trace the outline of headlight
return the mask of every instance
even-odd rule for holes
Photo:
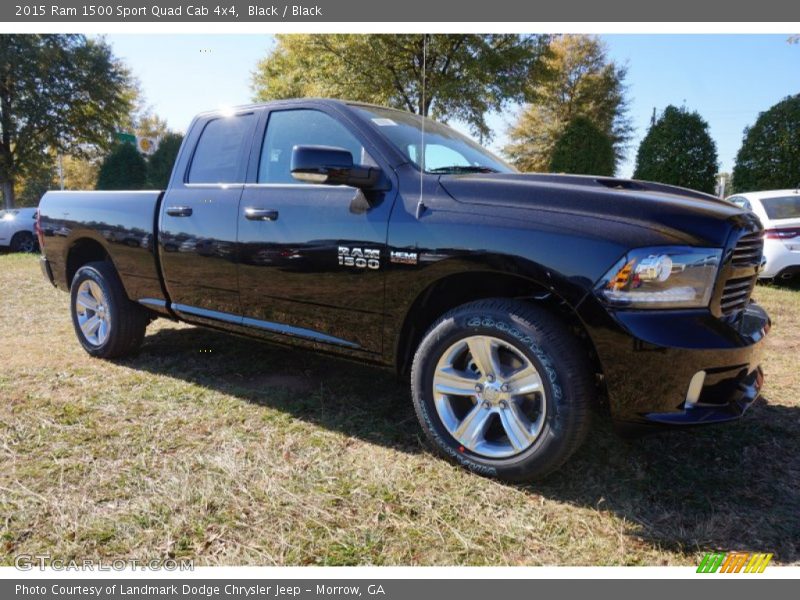
[[[624,257],[598,282],[597,292],[609,303],[617,306],[642,309],[687,308],[705,307],[709,304],[721,257],[721,249],[685,247],[653,247],[632,250]]]

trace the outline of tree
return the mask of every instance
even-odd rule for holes
[[[718,165],[716,146],[708,132],[708,123],[697,113],[669,105],[651,127],[638,148],[634,178],[676,185],[711,193],[715,190]]]
[[[316,34],[312,35],[278,35],[276,47],[258,65],[251,81],[256,101],[297,97],[332,97],[373,103],[399,108],[443,120],[456,119],[466,123],[476,135],[487,138],[491,135],[485,120],[486,113],[523,100],[526,82],[535,69],[546,46],[546,37],[526,35],[432,35],[408,34],[392,35]],[[423,66],[425,75],[423,88]]]
[[[109,46],[101,39],[89,39],[82,35],[67,34],[49,35],[0,35],[0,183],[7,208],[15,203],[15,180],[28,174],[48,152],[81,156],[91,146],[107,148],[111,145],[116,125],[129,112],[131,99],[128,73],[121,63],[114,57]]]
[[[800,94],[783,99],[765,112],[760,113],[754,125],[745,129],[743,143],[738,152],[733,173],[734,187],[739,191],[749,191],[794,188],[800,183]]]
[[[548,53],[542,62],[542,67],[528,82],[528,96],[530,103],[525,106],[508,133],[509,143],[504,149],[505,154],[523,171],[547,171],[550,167],[556,142],[560,138],[568,124],[579,116],[585,117],[611,140],[614,151],[615,165],[623,157],[625,144],[630,138],[632,127],[628,117],[625,90],[626,69],[609,60],[602,42],[594,36],[580,35],[562,35],[551,41]]]
[[[27,207],[38,206],[40,200],[46,191],[53,188],[56,181],[57,173],[55,160],[51,153],[47,153],[42,156],[40,161],[37,165],[32,165],[26,171],[25,175],[18,178],[17,183],[17,193],[15,199],[15,206]]]
[[[156,115],[151,107],[147,105],[138,83],[132,84],[133,100],[133,108],[123,124],[124,130],[135,135],[140,138],[151,138],[158,141],[158,147],[156,151],[145,159],[147,164],[147,173],[146,186],[153,189],[162,189],[167,186],[173,165],[182,140],[183,136],[170,130],[167,121]]]
[[[97,190],[136,190],[145,188],[147,178],[147,165],[144,159],[132,143],[119,143],[105,159],[100,167],[97,183]]]
[[[40,163],[31,167],[23,177],[19,177],[16,182],[16,206],[37,206],[46,191],[60,188],[59,165],[58,157],[52,151],[43,155]],[[77,158],[73,156],[67,155],[61,157],[61,173],[65,190],[86,190],[95,189],[98,175],[99,164],[95,158]]]
[[[62,163],[64,183],[64,188],[68,190],[86,190],[95,189],[99,173],[99,167],[100,161],[93,158],[80,158],[70,155],[62,157]]]
[[[151,155],[147,161],[147,186],[154,189],[164,189],[167,187],[169,180],[183,137],[181,134],[171,132],[162,136],[160,143],[156,151]]]
[[[568,124],[554,146],[549,171],[560,173],[589,174],[608,176],[613,176],[615,169],[615,157],[612,139],[585,116],[578,116]]]
[[[141,137],[160,138],[171,132],[166,121],[154,113],[148,106],[134,111],[130,118],[130,123],[127,130]]]

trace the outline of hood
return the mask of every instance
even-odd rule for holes
[[[726,244],[732,228],[752,230],[762,228],[753,214],[733,204],[701,192],[664,184],[603,177],[539,174],[465,174],[467,175],[441,175],[440,184],[455,200],[467,204],[485,204],[568,214],[577,214],[650,228],[690,243],[705,244],[722,247]]]

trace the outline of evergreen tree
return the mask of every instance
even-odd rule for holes
[[[97,183],[97,190],[139,190],[145,187],[147,179],[147,165],[144,159],[132,143],[119,143],[104,160],[100,167]]]
[[[579,116],[569,123],[555,145],[549,171],[560,173],[585,174],[608,176],[613,176],[615,169],[615,158],[613,144],[610,138],[586,117]]]
[[[707,122],[697,113],[669,105],[649,129],[638,150],[634,178],[648,180],[685,187],[713,194],[715,189],[718,166],[716,146],[709,134]]]
[[[766,111],[760,114],[754,125],[745,130],[742,146],[738,152],[733,173],[733,181],[736,190],[742,192],[773,189],[796,188],[800,182],[800,94],[786,98]]]
[[[163,136],[156,151],[147,159],[147,186],[153,189],[164,189],[167,187],[180,146],[183,140],[183,136],[177,133],[170,132]]]

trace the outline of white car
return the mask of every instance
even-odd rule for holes
[[[765,279],[789,279],[800,273],[800,192],[796,190],[774,190],[739,194],[729,197],[728,201],[753,211],[759,218],[765,230],[764,248],[763,253],[766,263],[759,277]]]
[[[37,208],[16,208],[14,209],[0,210],[0,247],[9,247],[12,252],[35,252],[38,248],[38,242],[34,230]]]

